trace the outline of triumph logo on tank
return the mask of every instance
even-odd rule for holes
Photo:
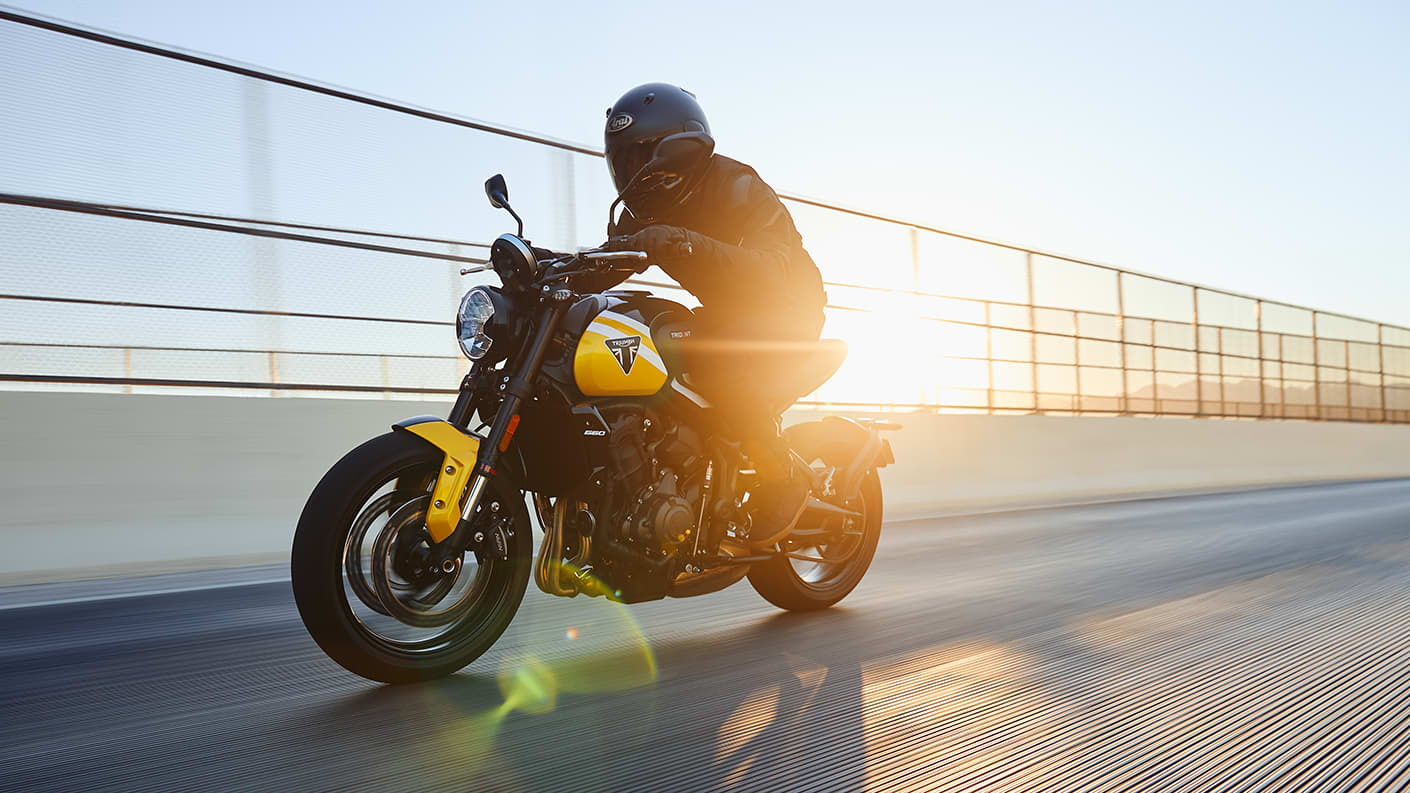
[[[610,339],[605,340],[605,344],[614,356],[625,374],[629,375],[639,352],[641,341],[640,335],[622,338]]]

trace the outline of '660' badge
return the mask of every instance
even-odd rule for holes
[[[608,120],[607,127],[607,133],[613,133],[618,132],[627,128],[633,123],[634,119],[630,114],[624,113],[619,113],[614,115]]]

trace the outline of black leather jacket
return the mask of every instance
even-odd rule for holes
[[[653,222],[688,229],[693,252],[679,261],[661,263],[668,273],[703,304],[699,314],[712,325],[733,327],[729,335],[751,335],[795,339],[817,339],[821,330],[826,299],[820,273],[804,246],[792,218],[774,191],[746,164],[715,154],[690,195],[679,205]],[[609,236],[633,234],[644,225],[625,211],[609,229]]]

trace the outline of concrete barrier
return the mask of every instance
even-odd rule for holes
[[[189,569],[285,559],[293,528],[309,491],[337,457],[399,418],[424,413],[445,414],[448,403],[368,400],[0,392],[0,529],[0,585],[125,573]],[[889,517],[1110,497],[1139,493],[1337,479],[1410,476],[1410,426],[1333,423],[1017,416],[886,414],[906,427],[890,436],[898,462],[883,473]],[[826,411],[792,410],[787,423],[817,418]]]
[[[1010,416],[918,414],[892,417],[906,428],[890,435],[899,465],[883,473],[890,516],[898,516],[1115,498],[1175,491],[1237,488],[1306,482],[1410,476],[1410,426],[1328,422],[1112,417]]]

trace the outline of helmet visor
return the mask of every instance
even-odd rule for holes
[[[607,156],[607,161],[611,177],[618,193],[624,190],[636,174],[652,159],[658,140],[652,139],[614,146]]]

